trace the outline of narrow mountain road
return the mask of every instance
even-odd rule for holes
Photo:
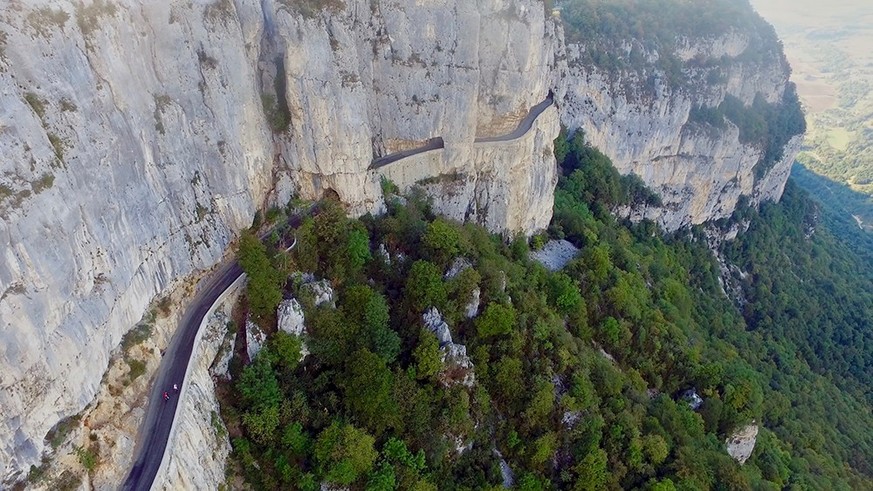
[[[145,419],[140,429],[138,448],[131,471],[121,489],[126,490],[150,490],[162,461],[179,401],[179,392],[173,391],[172,386],[176,383],[181,389],[194,346],[194,341],[202,321],[213,304],[221,295],[243,272],[238,263],[234,261],[220,268],[197,295],[183,316],[178,329],[163,356],[149,399]],[[166,390],[171,395],[168,401],[163,400],[163,394]]]
[[[525,117],[512,132],[500,136],[476,138],[473,143],[505,142],[520,138],[530,131],[537,118],[550,106],[554,103],[553,95],[550,93],[545,100],[535,106],[533,106]],[[428,140],[424,146],[393,153],[376,159],[369,165],[369,170],[374,170],[393,163],[405,158],[432,150],[444,148],[445,146],[443,138],[438,137]]]
[[[513,131],[507,134],[494,137],[488,137],[476,138],[474,143],[504,142],[514,140],[520,138],[530,131],[537,118],[549,107],[553,104],[554,100],[551,92],[547,98],[535,106],[531,108],[526,116]]]

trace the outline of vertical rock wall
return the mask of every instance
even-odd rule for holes
[[[771,104],[780,104],[791,72],[774,35],[770,38],[767,33],[746,33],[730,30],[724,35],[701,38],[684,38],[674,54],[682,65],[681,81],[673,80],[656,63],[665,54],[646,50],[638,39],[628,39],[625,49],[643,51],[646,58],[631,69],[608,68],[589,61],[591,47],[582,43],[568,44],[557,68],[564,75],[555,83],[561,106],[561,121],[570,131],[583,130],[588,142],[608,155],[621,173],[638,175],[663,198],[664,207],[623,210],[634,218],[653,219],[669,230],[730,216],[742,195],[748,197],[753,205],[765,200],[778,200],[799,147],[799,139],[792,139],[783,150],[783,158],[762,176],[755,177],[755,168],[765,155],[763,145],[741,141],[739,128],[728,120],[722,128],[708,128],[693,121],[692,110],[698,107],[715,108],[730,95],[748,106],[758,97]],[[748,57],[745,52],[763,50],[764,54]],[[772,50],[762,45],[762,38],[772,45]]]

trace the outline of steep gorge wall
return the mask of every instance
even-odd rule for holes
[[[428,2],[349,0],[341,11],[312,18],[292,8],[279,7],[274,14],[278,51],[282,53],[290,128],[282,144],[289,171],[302,195],[316,197],[330,188],[356,211],[368,211],[382,207],[379,181],[366,172],[373,158],[420,146],[425,141],[438,137],[444,139],[451,166],[479,167],[485,163],[472,146],[476,137],[501,135],[512,130],[527,113],[546,96],[554,53],[551,21],[547,22],[541,2],[534,0],[478,0],[433,0]],[[480,221],[494,230],[529,231],[547,226],[548,218],[532,228],[529,222]],[[511,156],[516,163],[530,165],[531,155],[542,153],[552,142],[544,139],[538,146]],[[530,189],[527,200],[550,203],[551,189]],[[466,210],[482,198],[471,190],[460,198]],[[440,170],[427,168],[423,173],[432,176]],[[493,174],[492,179],[505,179],[505,175]],[[507,204],[496,199],[494,208]]]
[[[765,158],[765,145],[744,140],[737,125],[726,119],[722,127],[712,127],[695,120],[694,111],[700,108],[717,109],[729,96],[750,108],[758,97],[759,102],[777,106],[782,102],[791,72],[775,36],[762,21],[751,20],[745,30],[729,29],[721,34],[682,37],[670,53],[653,49],[650,41],[631,37],[622,40],[619,46],[607,46],[589,38],[568,40],[556,69],[561,75],[555,89],[561,103],[561,121],[570,131],[583,130],[588,142],[608,155],[622,174],[635,174],[662,196],[664,207],[620,211],[636,219],[646,218],[654,220],[669,230],[730,216],[742,196],[748,197],[751,204],[780,198],[793,161],[800,147],[800,137],[788,139],[777,162],[765,164],[766,172],[754,168]],[[672,67],[663,61],[669,57],[678,63]]]
[[[427,2],[348,0],[340,11],[298,11],[310,1],[239,0],[143,2],[137,0],[80,2],[48,1],[10,2],[0,15],[0,181],[0,411],[0,482],[19,479],[42,456],[46,432],[64,417],[78,412],[95,396],[110,355],[152,301],[176,281],[217,262],[239,230],[250,224],[255,210],[272,203],[283,204],[294,191],[309,199],[333,189],[357,214],[382,207],[377,174],[367,170],[373,158],[441,135],[452,153],[480,170],[476,183],[455,196],[455,209],[490,209],[493,213],[465,215],[497,229],[530,230],[547,224],[555,173],[550,143],[557,126],[555,117],[510,151],[476,149],[475,137],[504,134],[546,95],[553,50],[542,6],[537,0],[431,0]],[[271,73],[282,77],[291,125],[281,137],[271,133],[260,97],[275,80]]]
[[[45,433],[62,418],[78,412],[94,397],[112,350],[143,315],[149,302],[178,279],[217,262],[238,230],[248,225],[271,185],[272,145],[257,91],[254,54],[245,47],[259,36],[259,7],[252,1],[229,5],[229,10],[183,2],[110,4],[101,2],[82,8],[70,2],[10,2],[0,15],[0,28],[4,32],[0,74],[0,184],[0,339],[0,481],[39,462]]]

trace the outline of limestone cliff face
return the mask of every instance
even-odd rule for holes
[[[694,119],[694,110],[700,108],[718,108],[729,96],[750,107],[756,99],[775,105],[782,103],[790,71],[775,37],[764,33],[730,31],[718,36],[681,39],[673,53],[661,53],[645,48],[637,39],[627,39],[621,49],[626,53],[643,52],[642,58],[630,70],[591,62],[592,50],[599,49],[582,41],[567,44],[557,68],[562,74],[555,87],[561,101],[561,120],[571,131],[581,129],[589,142],[610,157],[620,172],[636,174],[662,196],[664,207],[618,211],[632,217],[653,219],[669,230],[730,216],[741,196],[747,196],[754,206],[764,200],[778,200],[799,147],[799,138],[790,139],[782,150],[782,157],[755,176],[755,168],[765,157],[765,148],[761,144],[742,141],[740,129],[728,119],[720,128],[707,127]],[[657,62],[670,54],[678,61],[681,72],[667,73]]]
[[[143,316],[147,305],[179,279],[216,263],[238,231],[250,224],[255,210],[272,203],[284,204],[293,193],[315,199],[332,189],[357,213],[382,209],[378,173],[368,170],[373,157],[416,146],[428,138],[443,137],[453,167],[468,163],[476,179],[453,197],[452,216],[477,220],[497,230],[531,231],[548,224],[555,171],[550,142],[557,131],[557,116],[548,116],[519,141],[477,148],[474,139],[507,133],[547,94],[553,49],[542,4],[536,0],[331,1],[237,0],[146,2],[136,0],[14,1],[0,12],[0,204],[0,456],[0,483],[20,479],[45,450],[44,436],[61,418],[78,412],[94,397],[110,356],[126,332]],[[272,130],[262,93],[287,106],[291,125],[279,136]]]
[[[283,63],[276,75],[282,77],[290,119],[289,133],[281,139],[282,155],[302,196],[317,197],[331,189],[356,211],[369,211],[382,207],[378,173],[366,172],[373,158],[416,147],[433,138],[443,138],[446,151],[434,168],[430,161],[416,161],[421,177],[432,177],[462,168],[472,177],[443,211],[457,219],[474,219],[494,230],[531,231],[548,225],[554,181],[554,159],[549,155],[556,130],[545,126],[544,135],[522,148],[486,150],[474,143],[474,139],[511,133],[528,111],[546,97],[554,50],[542,4],[535,0],[437,0],[422,2],[348,0],[342,10],[309,16],[301,9],[279,7],[270,15],[274,26],[273,50]],[[518,179],[530,181],[535,178],[520,175],[532,172],[543,176],[544,185],[518,185]],[[532,202],[539,208],[532,215],[521,208]],[[506,194],[513,187],[524,194]],[[526,168],[509,174],[512,167]]]
[[[254,55],[247,47],[259,37],[260,8],[255,2],[230,3],[99,2],[77,7],[78,2],[7,2],[0,25],[4,33],[0,61],[0,194],[0,444],[0,482],[40,461],[45,433],[62,418],[78,412],[94,397],[112,351],[143,314],[150,301],[177,279],[215,263],[239,229],[248,225],[271,185],[272,144],[259,99]]]

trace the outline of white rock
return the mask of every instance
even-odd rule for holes
[[[577,255],[580,250],[567,240],[549,240],[540,251],[531,251],[530,257],[540,263],[547,269],[551,271],[558,271],[568,264]]]
[[[565,427],[569,428],[573,428],[581,419],[581,412],[577,411],[565,411],[562,416],[562,423]]]
[[[247,353],[250,361],[254,361],[257,355],[266,341],[267,337],[265,332],[256,324],[249,319],[246,320],[246,343]]]
[[[465,345],[457,344],[452,341],[450,329],[440,313],[435,307],[431,307],[423,314],[422,318],[426,328],[436,336],[440,344],[440,351],[442,367],[438,379],[445,385],[450,386],[456,384],[461,384],[468,387],[473,387],[475,380],[474,366],[467,354]]]
[[[443,319],[441,313],[434,307],[430,307],[421,317],[426,328],[435,334],[441,346],[452,343],[452,336],[448,325]]]
[[[440,381],[446,385],[460,384],[470,388],[475,385],[475,374],[473,364],[467,354],[465,345],[450,343],[440,347],[441,359],[443,367],[440,373]]]
[[[318,306],[326,305],[332,308],[335,308],[335,302],[334,291],[329,281],[325,280],[320,280],[304,284],[303,288],[310,291],[313,294],[315,305]]]
[[[477,287],[472,292],[470,301],[465,307],[465,315],[467,319],[471,319],[477,316],[480,303],[481,290]]]
[[[756,443],[756,439],[759,429],[758,425],[753,423],[744,427],[733,434],[725,441],[728,454],[742,465],[746,462],[751,455],[754,449]]]
[[[280,303],[277,309],[277,321],[279,330],[297,336],[302,336],[305,331],[303,308],[297,300],[293,299],[284,300]]]
[[[473,266],[468,259],[461,257],[456,257],[453,261],[450,267],[444,275],[444,279],[448,280],[456,277],[463,271]]]
[[[703,399],[699,396],[696,390],[692,388],[685,391],[682,395],[682,399],[688,404],[690,408],[696,411],[701,407],[703,403]]]
[[[499,459],[499,463],[501,474],[503,487],[509,489],[514,485],[514,474],[508,463],[507,463],[502,454],[498,449],[494,449],[495,456]]]

